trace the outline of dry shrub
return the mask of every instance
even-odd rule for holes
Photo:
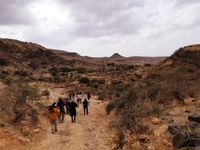
[[[107,114],[108,114],[113,110],[115,109],[119,114],[119,115],[118,119],[111,123],[111,127],[116,129],[119,130],[120,136],[117,144],[119,148],[122,148],[125,143],[124,142],[125,135],[125,131],[128,130],[135,134],[141,134],[147,131],[149,128],[142,120],[143,117],[146,117],[150,115],[159,115],[161,114],[163,110],[163,106],[156,101],[150,101],[146,99],[143,99],[144,97],[147,98],[147,90],[143,87],[146,85],[142,84],[137,84],[128,90],[126,94],[125,94],[120,98],[116,100],[112,101],[107,105],[106,110]]]
[[[13,121],[16,123],[17,123],[25,119],[27,113],[30,113],[27,115],[32,116],[33,121],[37,121],[37,114],[34,109],[32,112],[32,107],[28,102],[28,101],[32,101],[37,99],[38,97],[38,89],[35,87],[31,86],[24,82],[16,82],[11,84],[4,89],[4,97],[9,105],[7,107],[12,108],[8,110],[12,112],[10,113],[14,113],[14,117]]]

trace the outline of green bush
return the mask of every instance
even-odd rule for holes
[[[104,100],[106,97],[105,93],[103,92],[99,93],[98,94],[98,99],[100,100]]]
[[[67,67],[62,67],[61,66],[60,71],[64,73],[74,71],[74,69]]]
[[[82,77],[78,80],[80,84],[89,84],[90,82],[89,78],[87,77]]]
[[[49,71],[52,76],[56,76],[59,72],[58,68],[54,67],[53,67],[49,69]]]
[[[42,96],[50,96],[50,92],[48,90],[44,90],[43,92],[42,90]]]
[[[6,60],[1,58],[0,59],[0,66],[7,66],[8,64]]]
[[[115,101],[111,101],[106,107],[106,113],[109,114],[110,114],[110,113],[116,106],[116,102]]]
[[[156,99],[156,95],[157,96],[160,89],[160,86],[158,85],[154,85],[149,89],[148,90],[147,97],[148,95],[148,97],[151,101]]]
[[[16,76],[26,77],[29,76],[28,73],[22,70],[18,71],[15,71],[14,74]]]
[[[76,71],[81,74],[86,73],[88,71],[86,69],[82,68],[77,68]]]
[[[39,68],[39,64],[33,61],[31,61],[28,66],[34,70],[38,68]]]

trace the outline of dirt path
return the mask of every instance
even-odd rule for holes
[[[84,117],[83,113],[83,109],[81,104],[77,110],[78,112],[77,119],[76,123],[71,123],[71,118],[67,115],[63,124],[58,124],[58,132],[54,134],[51,133],[50,126],[48,123],[44,123],[46,130],[44,131],[45,135],[44,135],[39,143],[35,146],[30,149],[33,150],[53,150],[57,149],[62,150],[95,150],[111,150],[108,138],[108,129],[109,119],[107,115],[105,113],[105,103],[99,103],[96,99],[92,99],[90,103],[89,111],[89,115]]]

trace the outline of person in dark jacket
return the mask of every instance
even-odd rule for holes
[[[69,107],[70,105],[69,109],[70,107],[69,111],[71,118],[72,123],[75,122],[76,122],[76,118],[77,112],[76,111],[76,107],[78,107],[77,103],[73,100],[71,101]]]
[[[91,97],[90,93],[87,93],[87,98],[89,101]]]
[[[85,99],[82,104],[83,104],[84,114],[84,115],[87,114],[88,116],[88,107],[89,103],[87,99]]]
[[[68,115],[69,114],[70,106],[70,102],[69,98],[67,98],[65,103],[66,107],[66,114]]]
[[[62,123],[64,122],[65,110],[64,106],[65,108],[65,104],[61,98],[59,98],[57,104],[58,108],[59,106],[60,112],[58,118],[59,116],[59,122]]]

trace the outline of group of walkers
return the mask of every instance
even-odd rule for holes
[[[50,123],[51,123],[51,127],[52,133],[58,132],[57,131],[57,121],[58,119],[59,123],[64,123],[65,114],[66,115],[70,115],[72,124],[73,123],[76,122],[77,111],[76,110],[77,107],[82,104],[83,108],[84,115],[88,115],[88,110],[89,102],[91,97],[90,93],[87,93],[87,98],[83,98],[82,94],[81,92],[76,94],[74,93],[70,94],[68,98],[64,99],[63,99],[59,97],[57,102],[53,102],[53,104],[48,107]],[[82,103],[82,99],[84,99],[83,101]]]

